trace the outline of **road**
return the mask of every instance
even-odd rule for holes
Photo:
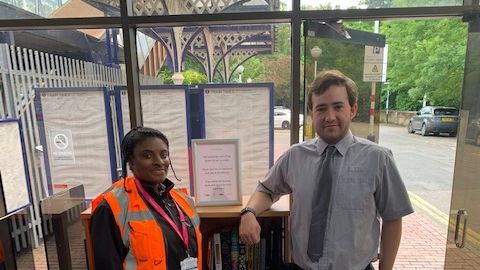
[[[411,194],[412,199],[416,198],[421,201],[427,206],[436,208],[447,216],[449,212],[452,187],[456,147],[457,141],[455,137],[431,136],[423,136],[416,134],[409,134],[405,127],[381,125],[380,129],[379,144],[391,149],[402,177],[408,190]]]

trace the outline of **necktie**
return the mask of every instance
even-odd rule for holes
[[[331,195],[333,178],[331,170],[333,158],[336,150],[335,146],[329,145],[324,151],[324,156],[320,170],[320,176],[312,202],[312,216],[310,228],[308,247],[307,254],[314,263],[323,255],[323,249],[326,230],[326,226]]]

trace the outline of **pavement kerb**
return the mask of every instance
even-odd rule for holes
[[[441,224],[449,227],[449,230],[455,230],[456,215],[452,215],[449,223],[449,216],[441,211],[437,208],[423,199],[419,196],[413,192],[409,191],[408,192],[411,201],[414,206],[419,208],[436,221]],[[477,244],[480,243],[480,233],[477,232],[469,228],[467,228],[466,234],[469,240],[476,242]]]

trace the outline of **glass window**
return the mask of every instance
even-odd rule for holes
[[[189,139],[240,138],[243,187],[241,191],[245,194],[251,194],[270,166],[290,146],[290,77],[291,71],[290,24],[261,24],[243,25],[222,25],[179,27],[170,28],[156,27],[139,29],[137,37],[137,54],[139,58],[139,70],[141,74],[155,77],[155,81],[145,81],[141,86],[142,105],[144,124],[162,130],[171,141],[171,156],[176,175],[170,174],[171,179],[179,178],[183,182],[175,184],[188,187],[193,180],[188,166]],[[123,105],[126,98],[122,97],[122,111],[128,109]],[[256,151],[251,151],[252,147],[256,147]]]
[[[385,1],[371,0],[353,0],[343,1],[321,0],[301,0],[301,10],[323,10],[346,9],[355,9],[378,8],[394,8],[417,7],[428,7],[451,6],[458,6],[462,5],[462,0],[389,0]]]
[[[80,213],[86,205],[68,211],[68,223],[66,214],[61,217],[65,219],[65,228],[59,228],[57,222],[40,222],[40,211],[38,206],[40,199],[69,190],[81,184],[86,198],[91,199],[102,193],[117,179],[117,164],[120,160],[115,151],[118,139],[115,122],[115,106],[113,91],[114,87],[125,85],[125,67],[123,45],[118,37],[121,33],[119,29],[93,29],[87,30],[71,29],[69,30],[33,30],[2,32],[2,37],[8,37],[0,42],[0,118],[19,118],[23,129],[23,137],[30,181],[34,205],[28,216],[36,217],[36,222],[19,223],[17,230],[32,233],[27,228],[30,223],[32,231],[40,232],[41,238],[35,233],[35,245],[40,244],[40,249],[44,248],[43,242],[48,250],[47,266],[44,258],[35,266],[42,269],[53,269],[60,257],[63,263],[73,264],[73,268],[85,269],[86,257],[83,247],[85,237],[80,218]],[[75,232],[75,237],[70,238],[70,247],[82,245],[82,249],[69,249],[68,243],[62,242],[67,238],[52,237],[58,232]],[[23,248],[18,236],[15,243],[19,249],[15,257],[21,256]],[[62,246],[62,255],[55,256],[55,245]],[[51,212],[43,212],[44,216],[61,214],[52,209]],[[75,205],[61,201],[59,205],[71,207]],[[25,266],[17,264],[20,269],[30,269],[32,265]],[[66,269],[65,264],[60,264],[60,269]]]
[[[164,1],[148,0],[142,1],[132,1],[134,15],[139,16],[160,16],[165,15],[196,14],[234,13],[241,12],[259,12],[282,11],[291,10],[291,0],[250,0],[246,1],[234,0],[184,0],[180,1],[176,0],[166,0]]]
[[[118,0],[106,1],[97,1],[91,0],[87,1],[79,0],[72,0],[68,1],[64,0],[0,0],[0,20],[5,19],[24,19],[47,18],[66,18],[89,17],[109,17],[120,16],[119,2]]]
[[[454,109],[443,108],[441,109],[435,109],[434,111],[434,115],[458,115],[458,110]]]

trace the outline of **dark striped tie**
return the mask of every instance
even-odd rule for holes
[[[334,145],[329,145],[324,151],[322,163],[320,170],[320,175],[312,201],[312,217],[310,227],[309,239],[307,252],[310,259],[315,263],[323,254],[324,241],[329,207],[332,188],[332,180],[331,166],[336,149]]]

